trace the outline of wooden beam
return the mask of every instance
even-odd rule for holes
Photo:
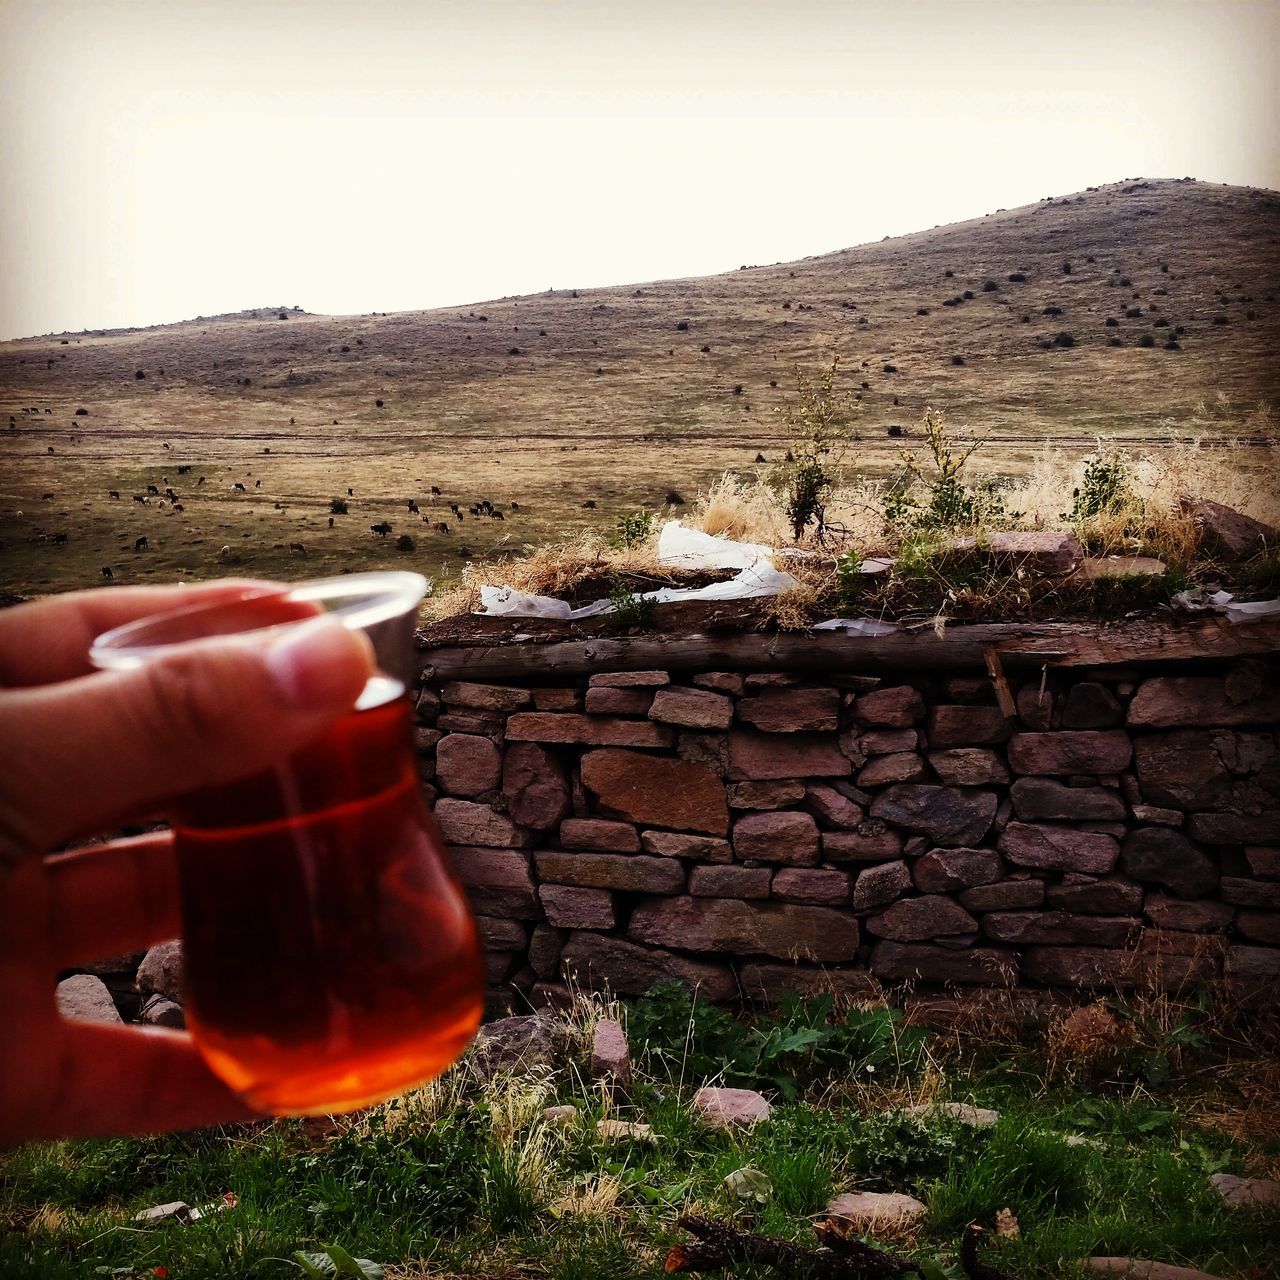
[[[883,636],[848,636],[832,632],[723,632],[681,635],[664,633],[567,639],[531,638],[520,642],[487,636],[479,643],[433,647],[420,641],[422,670],[426,680],[551,679],[595,672],[632,670],[827,671],[985,669],[987,651],[996,650],[1002,667],[1089,666],[1216,659],[1280,653],[1280,622],[1235,625],[1213,618],[1172,621],[1148,619],[1118,623],[1071,622],[975,624],[908,628]]]

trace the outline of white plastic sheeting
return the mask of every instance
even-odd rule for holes
[[[1265,601],[1235,602],[1232,594],[1220,590],[1211,594],[1198,586],[1179,593],[1173,597],[1173,604],[1189,612],[1213,611],[1223,613],[1229,622],[1242,623],[1280,616],[1280,598]]]

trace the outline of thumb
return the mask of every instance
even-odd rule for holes
[[[0,692],[0,847],[9,853],[45,852],[76,835],[106,828],[182,794],[249,775],[278,761],[309,742],[353,706],[374,667],[368,638],[324,617],[306,621],[270,641],[245,637],[186,644],[133,670],[104,672],[50,686]]]

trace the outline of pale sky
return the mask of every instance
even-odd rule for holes
[[[834,250],[1128,177],[1183,177],[1280,188],[1277,68],[1280,6],[1265,0],[933,0],[892,2],[511,0],[437,3],[377,0],[0,0],[0,337],[172,321],[255,306],[294,305],[335,315],[426,308],[530,292],[706,274]]]

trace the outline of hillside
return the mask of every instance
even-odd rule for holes
[[[1280,399],[1280,194],[1187,181],[1129,181],[789,264],[750,266],[720,276],[507,298],[433,311],[336,318],[271,309],[142,330],[54,335],[0,344],[0,426],[6,463],[0,481],[0,591],[41,592],[89,583],[110,565],[116,580],[215,575],[227,569],[294,576],[396,561],[438,576],[471,559],[538,544],[636,507],[660,508],[671,489],[688,497],[722,471],[781,457],[779,409],[792,387],[795,364],[813,373],[839,352],[842,384],[860,398],[858,465],[874,474],[892,468],[898,455],[888,427],[912,428],[926,404],[943,409],[959,431],[991,435],[988,465],[1015,474],[1044,440],[1083,450],[1100,434],[1136,443],[1207,431],[1259,437],[1270,422],[1255,410]],[[350,490],[349,513],[329,523],[330,500]],[[468,513],[487,498],[505,519]],[[393,542],[410,533],[415,550],[397,554]],[[386,520],[396,535],[387,540],[369,531]]]

